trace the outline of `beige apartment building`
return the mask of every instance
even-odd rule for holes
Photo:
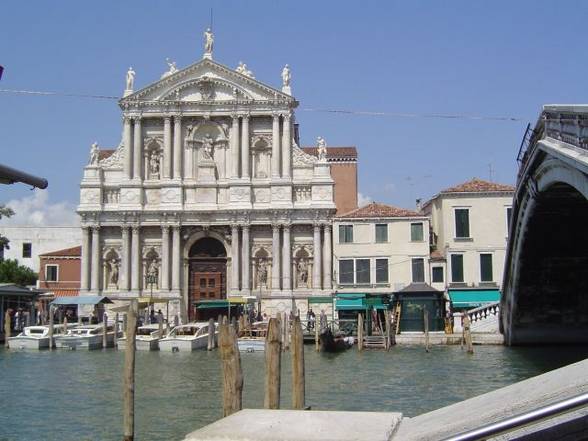
[[[514,187],[482,180],[475,178],[467,182],[443,190],[423,205],[422,214],[430,218],[432,231],[431,240],[432,249],[430,263],[430,271],[431,285],[438,289],[446,289],[454,308],[473,308],[488,303],[499,300],[508,233],[508,227],[514,191]]]
[[[430,251],[429,236],[429,221],[428,216],[412,211],[374,202],[333,218],[333,265],[334,283],[337,295],[344,293],[382,294],[396,292],[412,283],[430,283],[429,260]]]

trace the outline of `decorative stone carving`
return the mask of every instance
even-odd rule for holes
[[[94,166],[98,165],[99,158],[99,154],[100,150],[97,142],[95,142],[91,145],[90,154],[89,165],[93,165]]]
[[[102,201],[106,204],[117,204],[119,201],[119,190],[117,189],[105,189],[104,192],[104,201]]]
[[[122,169],[125,156],[125,148],[123,143],[121,142],[118,147],[113,154],[104,159],[99,161],[99,166],[103,169]]]
[[[212,82],[206,81],[202,81],[198,83],[198,88],[200,92],[201,98],[203,100],[212,100],[214,99],[215,91],[214,85]]]
[[[302,151],[298,146],[294,145],[292,150],[293,154],[293,163],[295,167],[311,167],[317,162],[317,158]]]
[[[261,203],[269,203],[270,201],[270,190],[267,188],[255,188],[254,191],[254,202]]]
[[[311,200],[312,192],[312,188],[309,184],[304,186],[298,186],[294,187],[294,201],[297,202],[302,202],[309,201]]]

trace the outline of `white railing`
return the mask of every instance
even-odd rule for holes
[[[466,311],[466,312],[470,319],[470,322],[473,323],[487,318],[499,314],[500,308],[500,302],[492,303],[478,307],[474,309]]]

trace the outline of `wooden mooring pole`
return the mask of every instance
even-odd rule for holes
[[[468,353],[473,354],[474,352],[470,326],[471,326],[470,318],[469,317],[467,313],[464,313],[463,319],[463,323],[464,337],[466,345],[467,351]]]
[[[107,320],[108,318],[106,312],[104,312],[103,315],[102,319],[103,325],[102,332],[102,342],[104,350],[108,345],[107,336]]]
[[[5,343],[5,347],[8,348],[9,346],[9,341],[8,339],[11,335],[11,327],[12,329],[11,323],[12,325],[11,320],[10,309],[7,309],[4,318],[4,325]],[[51,343],[51,339],[50,337],[50,341]]]
[[[118,327],[119,317],[119,312],[115,313],[114,326],[113,348],[117,348],[118,344],[118,333],[119,325]]]
[[[208,327],[208,339],[207,350],[209,351],[213,349],[214,349],[214,344],[215,330],[214,319],[210,317]]]
[[[135,364],[136,334],[136,328],[138,309],[138,301],[132,300],[129,305],[127,313],[126,342],[123,381],[123,441],[134,441],[134,404],[135,382]]]
[[[305,408],[305,375],[304,352],[304,340],[301,322],[299,316],[296,316],[292,324],[291,358],[292,362],[292,408],[300,410]]]
[[[386,345],[386,350],[390,350],[391,344],[391,329],[390,331],[391,325],[390,313],[389,311],[385,311],[385,318],[386,334],[385,339],[386,337],[385,347]]]
[[[360,314],[358,314],[358,326],[357,330],[358,340],[358,351],[362,351],[363,349],[363,333],[364,331],[363,316],[360,312]]]
[[[49,341],[49,349],[52,350],[54,346],[54,336],[53,338],[54,332],[54,307],[50,305],[49,310],[49,327],[48,331]]]
[[[314,321],[315,339],[315,347],[316,351],[320,351],[320,347],[319,330],[319,326],[317,322],[315,321]]]
[[[429,348],[430,344],[429,339],[429,317],[428,310],[425,308],[423,311],[424,330],[425,344],[425,348],[426,352],[429,352]]]
[[[281,352],[282,348],[281,335],[281,324],[279,318],[270,318],[268,325],[268,329],[266,337],[265,360],[265,387],[264,408],[269,409],[279,409],[280,405],[281,365]]]
[[[220,327],[219,332],[219,346],[222,363],[223,379],[223,417],[230,415],[242,409],[242,400],[243,378],[240,355],[237,342],[237,338],[235,329],[224,322]]]

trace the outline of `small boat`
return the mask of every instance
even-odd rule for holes
[[[16,336],[8,338],[9,348],[14,349],[33,349],[37,350],[42,349],[49,349],[49,325],[45,326],[31,326],[25,327],[21,333]],[[54,336],[63,335],[66,329],[64,325],[58,324],[60,325],[53,325],[53,330]],[[68,327],[72,327],[76,325],[68,325]]]
[[[261,352],[265,351],[265,337],[267,333],[267,329],[268,323],[262,321],[253,323],[250,328],[245,329],[239,333],[238,341],[237,339],[239,351],[244,352]]]
[[[180,325],[173,328],[167,336],[159,340],[159,347],[160,351],[175,352],[179,352],[192,351],[198,349],[206,349],[208,345],[208,323],[189,323],[184,325]],[[217,339],[218,333],[218,329],[215,327],[215,342]]]
[[[333,334],[330,328],[326,328],[325,330],[321,332],[319,336],[320,346],[320,350],[323,352],[339,352],[347,349],[353,346],[354,342],[354,337],[346,337],[342,334],[338,335]]]
[[[141,326],[137,329],[136,339],[135,342],[136,350],[142,350],[146,351],[155,350],[159,350],[159,342],[162,337],[159,330],[159,324],[151,324],[147,325]],[[118,349],[123,350],[126,348],[126,336],[121,338],[117,339],[117,343]],[[163,333],[166,333],[165,328],[164,326]]]
[[[91,350],[103,348],[103,324],[97,324],[95,325],[87,325],[77,326],[72,329],[69,329],[66,334],[55,337],[55,348],[80,349],[86,349]],[[114,347],[114,331],[112,326],[107,326],[106,345],[108,347]]]

